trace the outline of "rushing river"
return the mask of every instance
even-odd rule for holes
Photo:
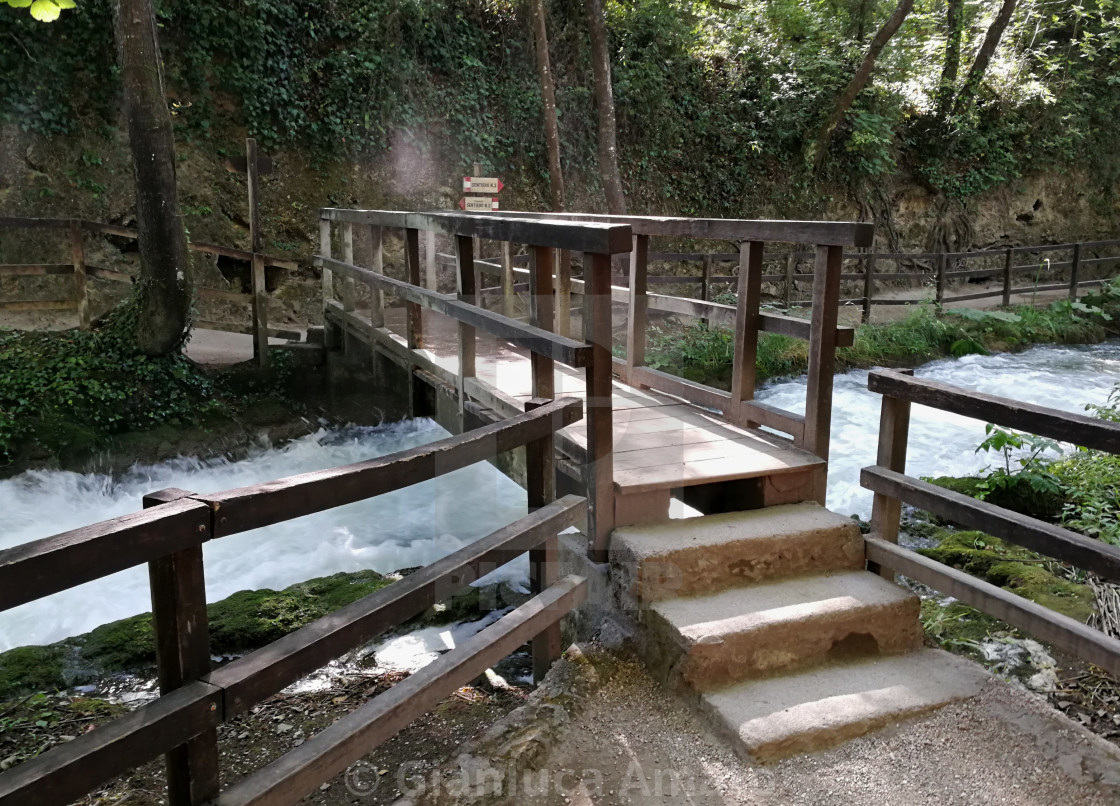
[[[525,510],[525,492],[485,463],[382,497],[208,543],[205,549],[208,600],[217,600],[243,589],[278,588],[319,575],[370,568],[384,572],[428,563],[519,517]],[[439,439],[447,434],[431,421],[420,420],[376,428],[348,428],[317,433],[279,448],[263,448],[241,461],[177,459],[151,466],[137,466],[119,478],[54,471],[26,473],[0,483],[0,512],[5,513],[0,549],[137,510],[143,494],[169,487],[211,492],[371,458]],[[1017,355],[974,356],[931,363],[916,372],[920,376],[1071,411],[1080,411],[1085,403],[1103,403],[1120,374],[1120,342],[1088,347],[1039,347]],[[0,614],[0,651],[23,644],[48,643],[151,608],[146,568],[135,568]],[[869,514],[870,494],[858,487],[859,469],[875,462],[880,398],[866,391],[866,372],[854,372],[836,378],[828,503],[837,512]],[[975,452],[985,424],[917,406],[912,414],[908,472],[917,475],[961,474],[983,469],[989,458]],[[768,385],[759,398],[790,410],[803,410],[805,380],[796,379]]]

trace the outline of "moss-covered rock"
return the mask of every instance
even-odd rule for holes
[[[1046,567],[1051,561],[1040,555],[983,533],[974,531],[952,532],[945,530],[938,546],[919,550],[921,554],[963,571],[1079,621],[1085,621],[1093,610],[1093,595],[1090,587],[1056,576]]]
[[[386,586],[394,581],[371,570],[312,579],[281,590],[242,591],[207,607],[212,654],[227,655],[255,649]],[[28,691],[57,689],[87,681],[105,673],[145,670],[155,665],[155,646],[150,613],[146,613],[103,625],[86,634],[46,646],[19,647],[0,654],[0,700]]]

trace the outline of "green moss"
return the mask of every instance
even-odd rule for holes
[[[239,653],[260,647],[390,584],[392,580],[370,570],[312,579],[281,590],[242,591],[208,606],[211,652],[220,655]],[[154,666],[156,658],[151,614],[147,613],[103,625],[84,635],[47,646],[19,647],[0,654],[0,698],[14,696],[29,690],[49,690],[73,685],[78,679],[92,679],[99,673],[145,670]]]
[[[50,690],[65,687],[64,673],[67,651],[65,647],[57,644],[49,646],[33,646],[19,647],[0,654],[0,700],[14,696],[26,690]]]
[[[926,480],[941,487],[975,498],[981,498],[997,506],[1037,518],[1054,519],[1060,514],[1064,500],[1063,494],[1031,486],[1028,474],[1012,476],[1004,486],[989,488],[982,476],[954,477],[933,477]]]
[[[958,569],[1082,622],[1092,613],[1094,599],[1090,587],[1055,576],[1047,567],[1050,561],[1038,554],[977,531],[953,532],[945,530],[937,547],[919,550],[921,554]]]

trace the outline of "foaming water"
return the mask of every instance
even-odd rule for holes
[[[244,589],[279,588],[314,577],[370,568],[382,572],[428,564],[520,517],[526,510],[525,491],[485,462],[383,496],[207,543],[204,547],[207,601],[216,601]],[[445,438],[448,433],[426,418],[373,428],[352,427],[315,433],[279,448],[262,448],[241,461],[180,458],[153,465],[135,466],[120,477],[57,471],[34,471],[0,482],[0,512],[5,513],[5,529],[0,535],[0,549],[139,510],[143,494],[174,486],[204,494],[369,459]],[[0,651],[19,645],[48,643],[151,609],[146,567],[136,567],[0,614]]]
[[[1082,414],[1086,404],[1103,404],[1114,385],[1120,380],[1120,342],[1088,346],[1048,346],[1032,348],[1022,353],[964,357],[933,362],[916,370],[915,375],[987,393]],[[830,509],[843,514],[857,513],[866,518],[870,514],[872,494],[859,486],[859,469],[876,463],[881,396],[867,391],[867,371],[854,371],[835,378],[827,503]],[[960,475],[975,473],[1000,459],[974,450],[984,438],[984,422],[921,406],[912,407],[906,472],[913,476]],[[759,400],[803,414],[806,379],[802,378],[773,383],[760,391]]]
[[[371,568],[383,573],[429,563],[520,517],[526,510],[524,491],[488,464],[483,463],[380,497],[205,544],[207,599],[213,602],[242,589],[279,588],[320,575]],[[6,516],[0,549],[138,510],[143,494],[170,487],[211,492],[369,459],[443,438],[448,433],[429,420],[415,420],[388,426],[321,431],[280,448],[262,448],[242,461],[177,459],[149,466],[135,466],[121,477],[53,471],[28,472],[0,483],[0,511]],[[1088,347],[1038,347],[1016,355],[973,356],[931,363],[917,370],[916,375],[1069,411],[1081,411],[1086,403],[1103,403],[1120,374],[1120,342]],[[19,645],[47,643],[84,632],[110,621],[151,610],[146,568],[134,568],[0,614],[0,651]],[[875,462],[881,397],[866,391],[867,372],[853,372],[835,378],[828,506],[839,513],[870,515],[871,494],[859,487],[859,469]],[[996,459],[974,451],[984,436],[984,423],[916,405],[912,415],[907,472],[913,475],[959,475],[975,472]],[[802,378],[771,384],[759,393],[761,401],[803,412],[806,381]],[[514,578],[526,574],[523,562],[509,572]]]

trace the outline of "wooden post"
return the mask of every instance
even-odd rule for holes
[[[526,456],[527,500],[529,513],[544,506],[556,499],[554,437],[552,431],[545,437],[526,444]],[[533,595],[539,594],[557,580],[559,575],[558,552],[558,537],[552,534],[539,546],[529,551],[530,575],[530,590]],[[562,652],[560,623],[557,622],[533,638],[532,646],[534,681],[539,683]],[[525,403],[525,410],[530,411],[551,401],[536,397]]]
[[[419,250],[419,230],[409,227],[405,232],[405,246],[407,274],[407,282],[417,287],[421,287],[421,270]],[[420,349],[423,345],[423,330],[421,306],[415,303],[405,302],[406,311],[407,345],[410,349]]]
[[[630,256],[630,266],[627,331],[626,364],[628,369],[644,366],[645,361],[648,315],[648,246],[649,236],[636,234],[632,238],[632,250]],[[606,343],[609,351],[611,343],[609,337]],[[588,309],[585,301],[584,313],[586,317]],[[610,321],[608,317],[608,337],[610,328]],[[633,382],[628,378],[627,383]]]
[[[429,230],[425,232],[425,262],[426,286],[429,290],[438,291],[438,276],[436,258],[436,243],[435,238],[436,234],[434,230]]]
[[[269,362],[268,353],[268,325],[266,276],[261,243],[261,230],[259,196],[259,171],[256,138],[246,138],[246,165],[250,230],[251,272],[254,344],[254,353],[260,367],[266,368]]]
[[[86,269],[84,259],[84,249],[81,225],[78,220],[71,220],[70,225],[75,299],[80,330],[90,330],[90,315]]]
[[[784,308],[787,310],[791,308],[793,296],[794,271],[796,262],[795,252],[789,252],[786,257],[784,292]]]
[[[165,695],[210,673],[210,653],[205,595],[202,546],[197,545],[149,562],[149,572],[153,611],[152,623],[155,635],[160,693]],[[215,798],[219,791],[217,730],[211,729],[165,754],[169,806],[198,806]],[[144,509],[188,497],[194,493],[169,488],[143,497]]]
[[[829,449],[839,295],[843,255],[843,248],[839,246],[817,246],[814,275],[806,400],[805,429],[801,446],[827,461]]]
[[[1070,281],[1069,300],[1075,300],[1077,296],[1079,280],[1079,270],[1081,258],[1081,243],[1076,243],[1073,248],[1072,260],[1070,274]]]
[[[533,246],[532,251],[530,278],[530,324],[545,330],[552,331],[555,319],[555,311],[553,281],[554,250],[547,247]],[[554,360],[546,356],[531,352],[533,398],[552,399],[554,395]]]
[[[585,339],[592,345],[592,360],[586,371],[587,449],[586,479],[589,499],[588,532],[591,559],[605,563],[614,521],[614,510],[612,396],[612,364],[611,259],[608,254],[584,253],[584,272],[583,316]]]
[[[354,265],[354,249],[353,224],[345,221],[342,226],[342,261],[351,265]],[[355,311],[356,301],[356,281],[351,277],[347,277],[342,280],[343,311],[349,313]],[[343,327],[343,352],[348,355],[352,338],[350,334],[350,327]]]
[[[379,226],[370,225],[369,232],[370,251],[367,264],[373,272],[384,275],[383,246],[383,229]],[[371,298],[370,303],[370,323],[372,328],[379,328],[384,326],[384,300],[381,290],[376,286],[370,285]]]
[[[474,304],[481,308],[485,309],[485,295],[482,289],[485,287],[484,280],[481,270],[476,266],[472,264],[472,268],[474,275],[474,285],[476,297]],[[479,261],[482,257],[481,238],[475,237],[472,244],[472,252],[474,261]],[[482,168],[481,164],[477,162],[473,164],[473,176],[482,176]]]
[[[464,414],[466,401],[465,382],[466,377],[474,377],[476,373],[476,332],[474,327],[459,322],[458,327],[459,340],[458,349],[459,366],[458,381],[459,414]],[[456,247],[458,299],[473,305],[476,301],[474,262],[473,239],[466,236],[456,236],[455,241]]]
[[[557,250],[556,293],[556,327],[555,332],[566,337],[571,335],[571,250]]]
[[[944,252],[938,255],[937,262],[936,289],[936,295],[935,302],[939,313],[944,301],[947,264],[947,254]]]
[[[863,323],[870,323],[872,312],[872,304],[874,285],[874,272],[876,261],[874,253],[864,254],[864,294],[862,314],[861,319]]]
[[[711,301],[711,283],[713,259],[711,254],[704,254],[702,261],[702,271],[701,300],[706,301]]]
[[[756,381],[756,371],[758,336],[761,326],[760,314],[761,286],[763,270],[764,242],[753,241],[740,243],[740,253],[732,382],[729,416],[733,422],[741,422],[739,412],[740,405],[744,400],[753,400]]]
[[[900,473],[905,471],[911,405],[909,401],[884,396],[882,401],[877,460],[878,465]],[[873,501],[871,528],[873,533],[884,540],[894,543],[898,541],[901,510],[901,500],[876,492]],[[880,576],[894,580],[893,570],[879,568]],[[912,375],[914,371],[910,370],[906,373]]]
[[[502,275],[501,280],[503,305],[502,309],[505,316],[512,318],[516,315],[513,266],[512,243],[504,240],[501,244],[501,257]]]
[[[1010,306],[1010,300],[1012,284],[1012,271],[1014,256],[1014,249],[1009,247],[1006,251],[1005,256],[1005,262],[1003,274],[1003,287],[1002,306],[1006,308]]]
[[[322,257],[331,258],[332,254],[331,248],[331,220],[324,218],[320,218],[320,240],[319,253]],[[327,268],[322,268],[322,287],[324,307],[334,299],[333,278],[333,272]]]

